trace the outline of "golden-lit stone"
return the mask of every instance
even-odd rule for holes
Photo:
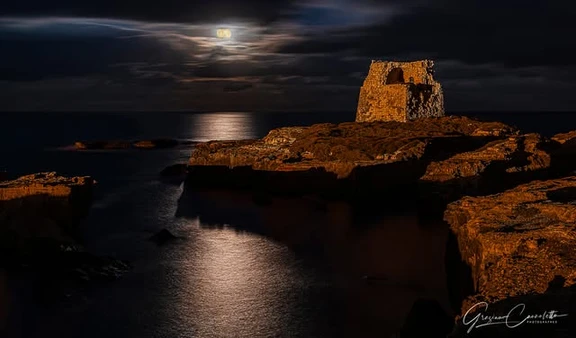
[[[402,122],[427,117],[439,117],[444,116],[444,102],[442,89],[440,84],[433,79],[433,61],[429,60],[410,62],[390,62],[373,60],[368,74],[360,91],[356,120],[358,122],[381,121],[398,121]]]
[[[475,295],[465,301],[462,308],[463,313],[480,299],[493,303],[514,296],[521,296],[534,293],[541,294],[547,291],[553,281],[562,281],[562,286],[567,287],[576,284],[576,255],[573,250],[576,245],[576,176],[546,181],[534,181],[499,194],[482,197],[466,197],[449,205],[445,213],[445,218],[456,238],[462,259],[471,269]]]
[[[60,176],[53,172],[47,172],[23,176],[17,179],[0,182],[0,248],[19,248],[26,245],[29,240],[46,239],[62,242],[73,243],[71,234],[81,218],[87,214],[91,200],[94,181],[91,177],[66,177]]]

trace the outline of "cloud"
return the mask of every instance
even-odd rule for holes
[[[575,90],[576,56],[565,39],[576,32],[576,28],[569,26],[569,4],[553,0],[546,6],[534,2],[479,0],[400,1],[342,0],[270,1],[258,8],[260,1],[246,1],[241,6],[254,7],[232,10],[241,3],[229,1],[206,4],[171,0],[161,6],[146,4],[128,11],[109,1],[81,4],[63,1],[24,8],[20,3],[8,4],[5,17],[0,19],[0,98],[4,110],[43,109],[149,110],[154,109],[227,110],[354,110],[360,87],[372,59],[390,59],[409,60],[431,57],[436,60],[436,76],[444,86],[448,110],[555,109],[571,109],[575,103],[570,92]],[[215,30],[223,25],[232,30],[232,40],[220,40],[215,35]]]
[[[224,22],[231,20],[244,20],[260,22],[271,22],[279,19],[294,6],[293,1],[269,0],[245,0],[241,1],[233,0],[203,1],[175,0],[165,0],[161,2],[148,0],[87,0],[83,1],[63,0],[45,1],[41,0],[23,1],[9,1],[2,5],[2,16],[48,16],[102,18],[129,19],[151,22],[168,22],[189,23]]]
[[[507,1],[487,0],[462,1],[458,0],[442,0],[415,7],[383,23],[377,23],[363,27],[345,27],[327,34],[312,32],[299,41],[285,46],[278,52],[299,54],[318,53],[327,53],[347,50],[359,55],[378,57],[392,57],[401,59],[418,58],[453,59],[475,64],[495,62],[514,67],[533,65],[567,65],[576,63],[576,51],[566,42],[566,37],[576,35],[576,26],[566,24],[571,21],[576,5],[569,2],[552,1],[544,2],[511,0]]]

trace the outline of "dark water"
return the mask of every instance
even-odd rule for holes
[[[261,137],[274,127],[353,120],[353,114],[262,114],[256,113],[150,114],[3,114],[0,138],[0,169],[16,174],[54,170],[67,175],[91,175],[99,182],[92,211],[82,226],[86,247],[93,252],[129,260],[135,268],[119,280],[91,287],[80,296],[48,304],[37,304],[28,287],[10,276],[0,274],[0,322],[12,337],[393,337],[401,327],[412,305],[419,298],[435,299],[448,309],[443,259],[447,231],[443,225],[423,227],[411,214],[383,215],[359,224],[347,205],[331,204],[319,212],[313,201],[277,200],[268,208],[257,207],[242,195],[226,194],[182,196],[182,186],[160,182],[157,173],[168,164],[186,161],[191,149],[139,151],[73,151],[58,148],[78,140],[129,139],[167,137],[199,141],[214,139],[240,139]],[[548,134],[576,129],[576,114],[512,114],[484,115],[479,118],[504,120],[529,131],[539,131]],[[147,237],[165,227],[185,239],[167,246],[159,247],[148,241]],[[385,281],[365,283],[363,275],[387,276]]]

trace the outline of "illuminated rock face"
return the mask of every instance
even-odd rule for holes
[[[457,241],[462,260],[470,267],[474,295],[463,302],[462,314],[479,301],[496,302],[510,297],[546,293],[554,283],[561,287],[568,287],[576,284],[576,256],[574,249],[576,242],[576,176],[552,180],[531,182],[498,194],[481,197],[466,197],[448,205],[443,218],[449,225]]]
[[[444,101],[441,85],[433,79],[433,61],[429,60],[410,62],[390,62],[373,60],[368,75],[361,87],[356,118],[356,122],[387,121],[395,121],[404,122],[426,117],[439,117],[444,116]]]
[[[35,240],[51,240],[64,243],[75,243],[71,236],[77,227],[81,218],[87,215],[91,202],[94,180],[89,177],[66,177],[60,176],[52,172],[23,176],[17,179],[0,182],[0,249],[21,249]]]

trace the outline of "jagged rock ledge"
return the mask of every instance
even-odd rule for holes
[[[544,311],[542,305],[549,306],[548,311],[555,310],[562,312],[575,310],[574,288],[576,284],[576,255],[574,251],[576,244],[576,175],[559,179],[543,181],[535,181],[498,194],[482,197],[466,197],[449,205],[444,215],[456,239],[462,259],[470,269],[470,276],[472,284],[471,294],[462,302],[461,313],[465,314],[474,304],[484,301],[491,305],[490,312],[505,309],[504,314],[520,303],[529,302],[532,307],[525,312]],[[548,327],[549,333],[554,331],[554,327]],[[459,324],[463,327],[461,318]]]
[[[496,192],[534,178],[546,178],[552,165],[553,154],[559,143],[548,140],[537,134],[522,135],[514,128],[499,122],[483,122],[464,117],[451,116],[416,120],[408,122],[349,122],[338,124],[319,124],[308,127],[290,127],[275,129],[261,140],[215,141],[199,144],[193,151],[189,162],[187,188],[209,188],[244,189],[279,194],[317,194],[329,197],[356,199],[377,195],[380,200],[387,197],[399,201],[403,195],[413,200],[418,195],[448,201],[455,200],[463,195]]]
[[[0,230],[2,239],[10,238],[9,242],[4,244],[16,247],[24,245],[28,239],[48,238],[64,242],[73,243],[73,233],[81,218],[87,214],[91,202],[94,180],[90,177],[74,177],[70,178],[57,175],[54,171],[23,176],[14,180],[0,182]]]
[[[78,241],[77,229],[82,218],[86,216],[90,207],[95,181],[90,177],[63,177],[54,172],[48,172],[28,175],[15,179],[0,182],[0,267],[18,271],[32,271],[42,278],[50,278],[71,277],[78,280],[110,278],[115,278],[129,267],[125,263],[111,258],[94,256],[84,251]]]

